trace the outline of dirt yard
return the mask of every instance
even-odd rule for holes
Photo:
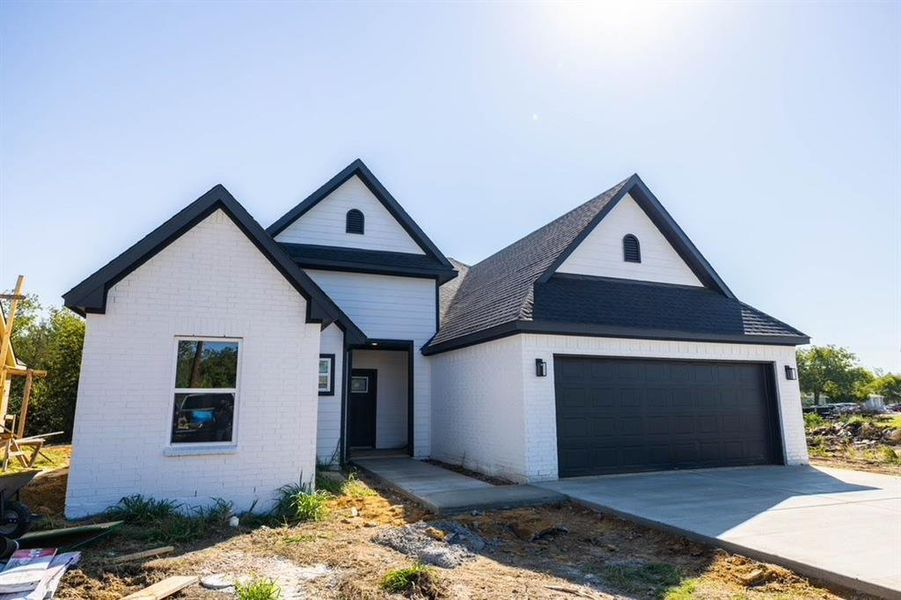
[[[422,562],[447,565],[433,568],[441,585],[427,597],[486,599],[509,598],[666,598],[672,600],[746,598],[867,598],[846,592],[819,587],[785,569],[764,564],[569,505],[437,519],[364,479],[347,492],[327,500],[328,514],[323,520],[293,526],[263,525],[247,517],[237,530],[220,523],[172,544],[177,550],[165,558],[121,565],[109,563],[114,556],[164,545],[156,538],[166,526],[149,529],[125,525],[114,534],[83,548],[82,567],[68,573],[57,596],[63,600],[114,600],[170,575],[224,575],[226,579],[264,578],[277,582],[285,598],[330,598],[361,599],[394,597],[383,591],[380,584],[388,572]],[[66,470],[60,470],[38,478],[23,498],[60,525]],[[234,597],[232,590],[215,591],[194,585],[172,598],[227,599]]]
[[[901,416],[849,416],[827,419],[813,415],[805,415],[805,426],[811,464],[821,466],[858,470],[901,476]]]

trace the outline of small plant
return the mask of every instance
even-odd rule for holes
[[[883,446],[880,451],[880,457],[881,461],[887,463],[891,464],[895,464],[899,462],[899,457],[895,451],[895,450],[887,446]]]
[[[174,517],[179,515],[180,504],[171,500],[158,500],[151,497],[145,497],[139,494],[122,498],[119,503],[107,510],[107,514],[111,518],[124,521],[130,524],[139,525],[148,525],[163,519]]]
[[[863,417],[855,415],[849,418],[845,421],[846,425],[852,428],[858,428],[868,421]]]
[[[381,584],[382,588],[390,593],[399,593],[404,595],[431,598],[439,598],[442,594],[441,584],[437,574],[434,570],[417,563],[410,567],[391,571],[384,577]]]
[[[225,524],[234,513],[234,504],[221,498],[214,498],[212,505],[204,507],[197,507],[193,510],[199,518],[211,524]]]
[[[804,415],[805,429],[810,430],[818,429],[819,428],[826,424],[826,422],[823,417],[818,414],[814,413],[805,413]]]
[[[235,583],[235,596],[240,600],[280,600],[282,597],[281,588],[272,580],[258,578],[246,583]]]
[[[344,484],[344,478],[339,472],[326,470],[322,472],[317,466],[316,481],[316,489],[330,493],[334,495],[340,495]]]
[[[350,473],[346,481],[341,488],[341,494],[355,498],[359,498],[377,495],[375,491],[370,488],[364,483],[358,479],[355,473]]]
[[[275,510],[277,516],[291,522],[319,521],[325,518],[329,512],[326,505],[329,496],[328,492],[319,491],[311,492],[308,487],[300,484],[291,484],[280,487],[278,491],[279,495]]]

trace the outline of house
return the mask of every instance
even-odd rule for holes
[[[71,518],[96,513],[127,495],[139,493],[199,506],[221,496],[242,509],[268,506],[277,487],[294,482],[312,483],[316,466],[385,450],[439,460],[520,482],[633,471],[763,464],[799,464],[807,461],[793,347],[809,339],[795,329],[739,301],[636,174],[479,263],[469,267],[446,257],[359,159],[264,230],[222,186],[216,186],[63,296],[66,306],[87,318],[66,510]]]

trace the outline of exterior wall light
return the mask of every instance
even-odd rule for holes
[[[788,365],[785,365],[785,376],[787,380],[797,380],[797,373],[796,369]]]
[[[535,359],[536,371],[536,377],[547,377],[547,362],[540,358]]]

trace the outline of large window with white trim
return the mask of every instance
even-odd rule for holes
[[[203,338],[179,338],[177,342],[174,397],[171,437],[171,444],[212,443],[233,442],[233,428],[238,385],[239,341]]]

